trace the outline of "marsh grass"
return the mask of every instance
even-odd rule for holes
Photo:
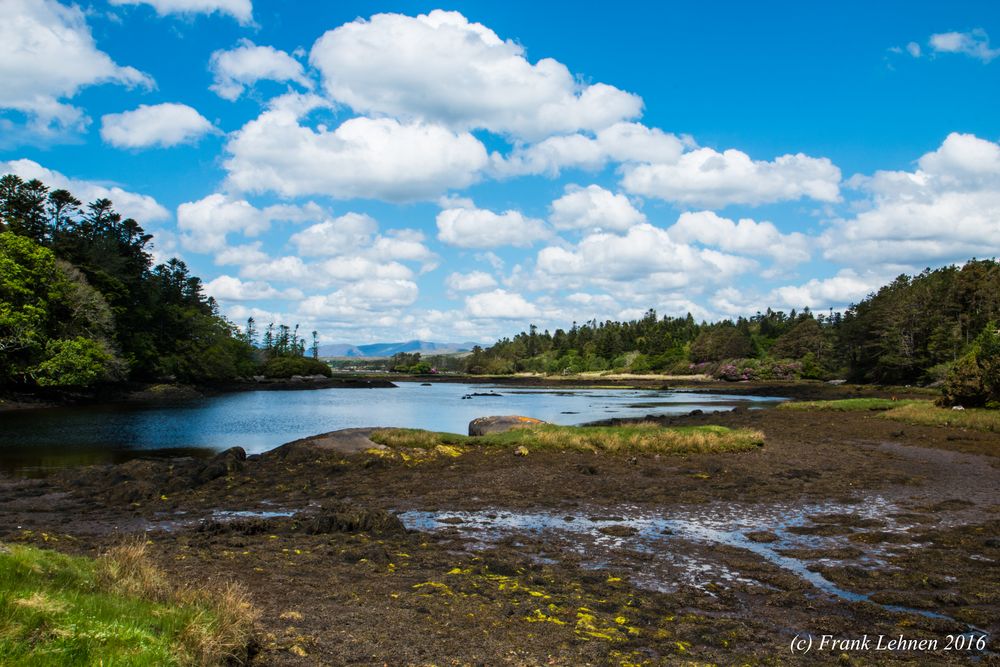
[[[616,453],[652,453],[681,454],[748,451],[763,445],[765,436],[759,431],[747,429],[731,429],[720,426],[663,427],[651,421],[628,425],[604,427],[581,427],[552,425],[548,424],[513,429],[504,433],[472,437],[455,434],[407,429],[387,429],[374,431],[370,437],[374,442],[396,448],[411,448],[430,449],[440,445],[469,447],[473,446],[514,449],[522,445],[530,449],[571,450]]]
[[[143,541],[135,540],[121,544],[96,559],[68,556],[57,552],[11,544],[0,549],[0,665],[36,666],[63,665],[210,665],[245,662],[257,613],[244,590],[233,584],[196,589],[192,587],[173,587],[150,559]]]
[[[960,410],[937,406],[930,400],[896,400],[876,398],[856,398],[839,400],[790,402],[781,404],[778,408],[789,410],[866,411],[878,411],[881,418],[907,423],[922,425],[964,428],[989,432],[1000,432],[1000,410],[971,408]]]
[[[928,403],[929,401],[905,399],[901,400],[896,400],[880,398],[852,398],[848,399],[811,401],[791,401],[780,404],[778,408],[788,410],[801,410],[844,411],[885,411],[907,405],[921,403]]]
[[[1000,410],[976,408],[960,410],[937,406],[930,402],[914,402],[893,409],[880,415],[885,418],[903,422],[922,425],[955,427],[990,432],[1000,432]]]

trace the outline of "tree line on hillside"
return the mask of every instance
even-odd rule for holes
[[[51,189],[37,179],[28,181],[10,173],[0,178],[0,386],[64,386],[83,387],[107,382],[144,381],[220,382],[262,374],[329,374],[329,368],[317,360],[304,358],[305,342],[287,327],[269,325],[263,345],[258,345],[252,324],[241,332],[219,314],[215,300],[205,295],[202,282],[177,258],[154,266],[150,245],[152,238],[137,222],[116,212],[110,200],[101,198],[85,205],[66,189]]]
[[[651,309],[641,320],[574,323],[570,329],[538,332],[537,326],[485,349],[477,346],[466,359],[466,371],[475,374],[508,374],[517,372],[576,373],[591,371],[654,372],[677,374],[706,373],[725,380],[761,380],[842,378],[858,382],[884,384],[943,384],[948,401],[976,406],[1000,401],[1000,265],[995,260],[972,260],[961,266],[949,266],[911,276],[902,275],[842,313],[815,314],[807,309],[788,313],[771,310],[748,317],[711,323],[696,323],[690,314],[685,317],[660,317]]]

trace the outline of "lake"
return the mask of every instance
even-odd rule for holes
[[[783,400],[777,397],[754,397],[658,390],[618,389],[541,389],[477,384],[400,382],[398,388],[253,391],[227,394],[166,406],[96,406],[17,411],[0,414],[0,469],[30,475],[61,466],[122,461],[142,455],[202,455],[239,445],[249,454],[260,453],[295,439],[344,428],[372,426],[408,427],[465,434],[470,420],[487,415],[520,414],[559,424],[572,425],[613,417],[682,414],[698,408],[706,412],[731,409],[736,406],[761,407]],[[475,393],[494,393],[500,395],[463,398]]]

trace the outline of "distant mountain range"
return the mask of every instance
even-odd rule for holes
[[[378,343],[359,345],[342,344],[320,345],[319,352],[320,357],[355,357],[359,358],[388,357],[400,352],[430,354],[443,354],[470,351],[477,342],[447,343],[412,340],[407,342],[389,343]]]

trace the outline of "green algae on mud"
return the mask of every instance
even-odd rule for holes
[[[717,425],[665,427],[647,421],[628,425],[591,427],[561,426],[548,424],[527,426],[500,433],[477,436],[470,436],[413,429],[379,429],[372,432],[369,438],[375,443],[390,447],[404,447],[431,450],[442,448],[471,447],[498,448],[516,450],[521,447],[551,450],[566,450],[637,454],[673,454],[718,453],[748,451],[764,446],[763,432],[746,428],[734,429]]]

